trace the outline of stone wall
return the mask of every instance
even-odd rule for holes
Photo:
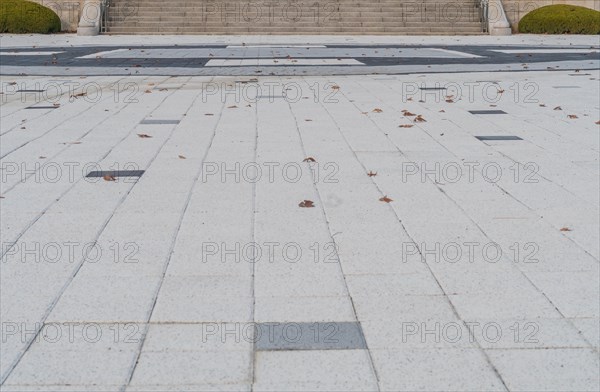
[[[84,0],[29,0],[43,5],[53,10],[60,17],[62,26],[62,31],[69,32],[76,32],[83,6]]]
[[[521,18],[529,12],[540,7],[553,4],[570,4],[582,6],[600,11],[600,0],[502,0],[507,17],[511,25],[513,31],[516,32],[518,27],[518,23]],[[77,30],[77,26],[79,22],[83,6],[84,0],[30,0],[44,5],[54,10],[61,18],[63,31],[73,32]],[[494,10],[490,10],[491,14],[490,17],[494,19]],[[415,0],[397,0],[400,1],[415,2]],[[254,2],[257,0],[248,0],[248,2]]]

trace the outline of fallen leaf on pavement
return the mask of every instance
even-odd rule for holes
[[[571,119],[576,119],[579,117],[576,115],[568,115],[568,118]]]
[[[414,122],[426,122],[426,120],[421,116],[423,115],[419,115],[415,117]]]
[[[314,207],[314,205],[313,201],[309,200],[305,200],[300,203],[299,202],[299,207],[304,208],[310,208]]]
[[[337,85],[335,85],[331,87],[333,88],[331,89],[335,90],[339,90],[341,88]]]
[[[178,158],[181,159],[186,159],[186,157],[182,155],[178,155]]]
[[[564,227],[560,229],[560,231],[565,232],[573,231],[571,229],[567,227]]]
[[[386,196],[383,197],[378,200],[384,202],[389,203],[392,201],[394,201]]]
[[[303,162],[316,162],[316,160],[312,157],[308,157],[304,159]]]
[[[138,134],[137,133],[138,137],[143,138],[151,138],[153,137],[147,134],[145,134],[141,133],[143,134]]]
[[[410,117],[415,116],[417,115],[408,111],[403,111],[404,116]]]
[[[411,128],[415,126],[412,124],[403,124],[398,126],[401,128]]]
[[[230,109],[237,108],[237,106],[236,105],[233,105],[228,107]]]
[[[369,177],[372,177],[377,175],[377,172],[370,171],[367,173]]]
[[[115,177],[110,175],[104,175],[103,178],[106,181],[116,181]]]
[[[553,109],[553,110],[558,111],[563,109],[559,106],[558,106]]]
[[[377,108],[373,109],[373,112],[378,113],[384,112],[382,111],[384,110]]]

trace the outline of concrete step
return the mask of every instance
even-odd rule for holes
[[[408,3],[401,0],[374,0],[367,3],[350,0],[339,0],[326,3],[308,4],[284,1],[271,3],[270,7],[251,8],[247,0],[225,0],[221,3],[216,3],[212,0],[175,0],[168,2],[156,0],[111,0],[111,6],[108,10],[108,22],[106,29],[108,33],[133,34],[149,33],[154,34],[315,34],[378,34],[387,32],[393,34],[476,34],[482,31],[477,0],[462,0],[455,2],[448,0],[423,0]]]

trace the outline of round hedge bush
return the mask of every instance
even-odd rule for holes
[[[585,7],[569,5],[550,5],[532,11],[523,17],[519,23],[519,33],[548,34],[600,34],[600,12]]]
[[[57,14],[52,10],[39,4],[30,1],[20,0],[0,0],[0,33],[39,33],[44,34],[57,32],[61,30],[61,21]]]

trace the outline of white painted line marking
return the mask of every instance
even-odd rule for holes
[[[326,46],[324,45],[228,45],[227,48],[281,48],[326,48]]]
[[[1,50],[0,55],[13,56],[33,56],[52,55],[61,53],[65,53],[62,51],[40,51],[18,52],[10,52],[2,51]]]
[[[117,49],[115,50],[114,50],[99,52],[84,56],[76,57],[79,59],[94,59],[98,57],[102,57],[106,55],[119,52],[128,51],[128,49]]]
[[[438,51],[449,54],[462,57],[469,58],[480,58],[484,56],[475,55],[470,53],[469,53],[451,50],[438,48],[428,48],[431,50]]]
[[[326,58],[304,59],[293,59],[281,58],[279,59],[212,59],[207,62],[205,66],[211,67],[220,66],[267,66],[265,65],[286,66],[311,65],[317,66],[348,65],[365,65],[365,64],[354,59],[336,59]]]
[[[598,53],[600,50],[598,49],[570,49],[567,48],[563,49],[536,49],[514,50],[491,50],[497,52],[508,54],[526,54],[537,53],[541,54],[576,53],[574,54],[581,53]]]

